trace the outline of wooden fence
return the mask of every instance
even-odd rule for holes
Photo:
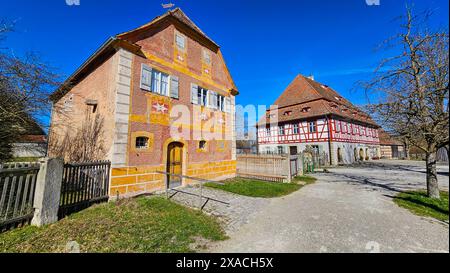
[[[90,162],[92,163],[72,164],[65,164],[63,174],[63,178],[61,190],[60,205],[58,216],[61,219],[71,214],[87,208],[94,204],[105,202],[109,200],[109,183],[111,162]]]
[[[300,174],[302,166],[301,158],[300,156],[278,155],[237,155],[237,172],[240,177],[259,179],[268,181],[279,182],[290,182],[292,177]]]
[[[34,211],[33,207],[35,190],[37,177],[40,168],[38,163],[13,163],[9,164],[2,164],[0,167],[0,232],[1,232],[24,225],[29,223],[33,217]]]

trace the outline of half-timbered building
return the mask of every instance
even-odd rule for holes
[[[369,160],[380,156],[379,126],[372,120],[370,116],[362,111],[330,87],[316,81],[311,77],[305,77],[299,74],[276,101],[273,105],[277,107],[276,110],[268,110],[266,116],[257,124],[259,153],[297,154],[308,148],[320,154],[325,155],[330,164],[334,165],[341,164],[347,164],[357,161]]]

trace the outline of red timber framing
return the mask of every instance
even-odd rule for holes
[[[330,142],[339,142],[365,144],[379,144],[378,129],[361,123],[357,123],[352,121],[335,118],[322,117],[314,119],[292,121],[277,125],[270,125],[270,136],[268,133],[268,127],[258,127],[258,140],[259,144],[282,144],[305,143]],[[280,134],[280,127],[284,127],[284,134]],[[293,130],[297,127],[298,125],[298,130]],[[331,127],[331,132],[327,129]]]

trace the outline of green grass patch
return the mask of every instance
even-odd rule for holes
[[[257,180],[240,178],[237,178],[224,181],[223,184],[210,183],[204,184],[208,187],[218,189],[237,194],[245,196],[254,197],[271,198],[285,196],[290,194],[300,189],[303,186],[296,183],[284,183],[268,182]]]
[[[449,196],[448,192],[441,192],[441,199],[436,199],[428,197],[426,192],[422,191],[415,191],[413,192],[408,192],[402,193],[398,195],[394,198],[394,202],[401,207],[405,208],[417,215],[431,217],[443,221],[449,221]]]
[[[299,182],[307,184],[312,184],[316,182],[317,180],[316,178],[309,176],[298,176],[294,178],[294,182]]]
[[[39,253],[60,253],[66,251],[67,242],[75,241],[80,244],[81,252],[86,253],[176,253],[195,252],[191,247],[196,238],[203,238],[210,241],[226,240],[224,232],[215,219],[198,211],[191,210],[160,197],[123,200],[117,203],[109,203],[98,205],[71,216],[55,224],[41,228],[30,226],[8,232],[0,235],[0,252]]]
[[[40,158],[41,157],[22,157],[20,158],[11,158],[13,159],[6,161],[8,162],[12,162],[10,163],[17,162],[21,163],[24,162],[26,163],[31,162],[38,162]]]

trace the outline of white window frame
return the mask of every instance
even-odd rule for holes
[[[209,90],[204,88],[200,86],[198,86],[197,94],[198,100],[198,105],[204,106],[208,106],[208,105],[209,97],[208,99]]]
[[[293,127],[293,133],[296,135],[300,133],[300,129],[298,128],[300,128],[299,124],[294,124]]]
[[[309,133],[317,133],[317,125],[315,121],[311,121],[310,123],[309,121]]]
[[[281,136],[287,135],[286,134],[286,130],[284,124],[283,126],[279,126],[278,134]]]

